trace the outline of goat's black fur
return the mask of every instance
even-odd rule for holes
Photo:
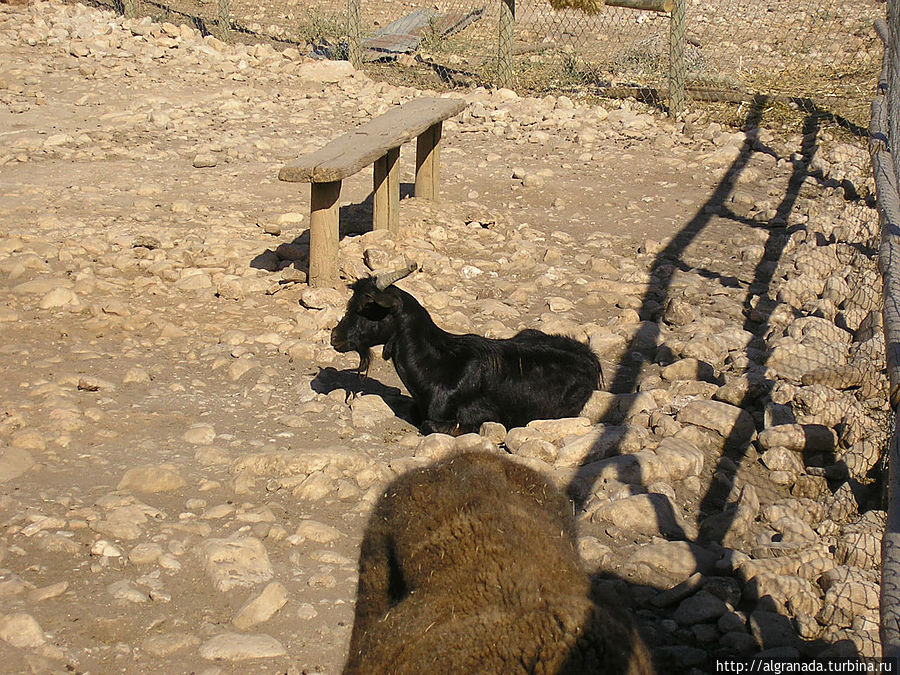
[[[509,428],[526,425],[530,420],[576,416],[602,381],[601,363],[589,346],[568,337],[546,334],[537,330],[525,330],[508,339],[489,339],[471,334],[459,335],[447,333],[438,327],[427,312],[412,295],[392,285],[379,291],[372,277],[355,281],[345,315],[332,332],[331,345],[340,352],[355,351],[360,354],[360,370],[368,367],[371,347],[382,344],[384,359],[393,361],[398,374],[416,404],[423,419],[422,432],[464,433],[477,430],[484,421],[498,421]]]

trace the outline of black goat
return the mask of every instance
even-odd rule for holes
[[[442,331],[415,298],[392,284],[417,269],[414,263],[401,271],[355,281],[345,315],[332,332],[331,344],[339,352],[356,351],[360,356],[360,372],[368,367],[371,347],[382,344],[384,359],[393,361],[398,374],[412,397],[423,419],[421,429],[425,434],[436,431],[455,434],[477,431],[484,421],[502,422],[507,428],[526,425],[530,420],[576,416],[602,381],[601,365],[595,353],[586,345],[568,337],[546,334],[537,330],[525,330],[508,339],[489,339],[471,334],[457,335]]]

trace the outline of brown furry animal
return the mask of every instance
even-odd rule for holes
[[[363,539],[359,563],[359,581],[355,618],[345,675],[423,675],[431,673],[533,673],[545,675],[602,673],[635,675],[653,672],[649,653],[631,623],[590,599],[590,580],[581,567],[576,547],[574,518],[570,501],[536,472],[496,454],[470,452],[406,474],[391,484],[379,501]]]

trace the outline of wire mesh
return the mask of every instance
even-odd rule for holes
[[[900,396],[900,362],[897,357],[900,340],[900,314],[897,307],[900,300],[900,266],[898,259],[900,252],[900,197],[897,190],[898,160],[896,152],[900,143],[900,66],[897,40],[900,35],[900,1],[890,0],[888,8],[888,23],[878,25],[878,31],[883,41],[884,55],[877,93],[872,105],[870,150],[876,187],[882,234],[879,256],[879,264],[884,281],[884,322],[885,348],[890,385],[890,401],[895,414]],[[900,463],[900,437],[896,432],[896,423],[889,450],[888,507],[887,520],[882,545],[882,564],[880,610],[880,633],[884,656],[900,656],[900,484],[897,473]]]
[[[435,0],[426,4],[412,0],[287,0],[277,3],[254,0],[127,0],[92,0],[99,4],[171,21],[185,22],[217,35],[230,27],[238,40],[271,40],[298,45],[302,52],[330,58],[348,58],[350,42],[378,39],[404,30],[403,20],[428,11],[408,49],[363,52],[366,68],[422,87],[509,86],[523,93],[567,93],[641,97],[654,100],[667,100],[671,82],[685,82],[688,99],[739,101],[760,94],[816,105],[865,128],[871,88],[880,67],[881,48],[871,24],[885,13],[881,0],[762,0],[750,3],[743,0],[669,0],[670,13],[616,6],[623,3],[640,4],[648,0],[610,0],[595,13],[572,8],[552,9],[549,0]],[[684,4],[684,42],[680,46],[669,43],[680,3]]]

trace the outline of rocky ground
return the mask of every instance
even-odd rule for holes
[[[444,126],[443,202],[403,199],[399,238],[369,231],[371,177],[365,171],[343,185],[341,267],[347,280],[414,258],[423,270],[403,283],[446,329],[506,337],[527,326],[588,339],[603,359],[609,391],[596,394],[581,417],[510,430],[489,423],[480,435],[423,437],[406,419],[410,402],[390,365],[376,358],[366,380],[357,377],[355,356],[335,354],[327,341],[349,292],[306,287],[308,189],[276,181],[280,165],[399,102],[426,93],[376,82],[345,67],[262,46],[228,46],[185,27],[131,20],[80,6],[43,3],[0,8],[0,283],[0,651],[6,672],[153,673],[340,672],[352,624],[357,548],[372,502],[398,473],[464,447],[507,453],[538,468],[568,490],[579,504],[580,550],[601,594],[634,611],[662,672],[704,672],[717,654],[878,654],[878,545],[884,520],[874,473],[889,432],[875,248],[877,232],[865,146],[809,125],[805,137],[778,138],[765,130],[733,131],[691,116],[678,124],[633,103],[585,106],[562,96],[537,99],[477,89],[465,93],[468,110]]]

